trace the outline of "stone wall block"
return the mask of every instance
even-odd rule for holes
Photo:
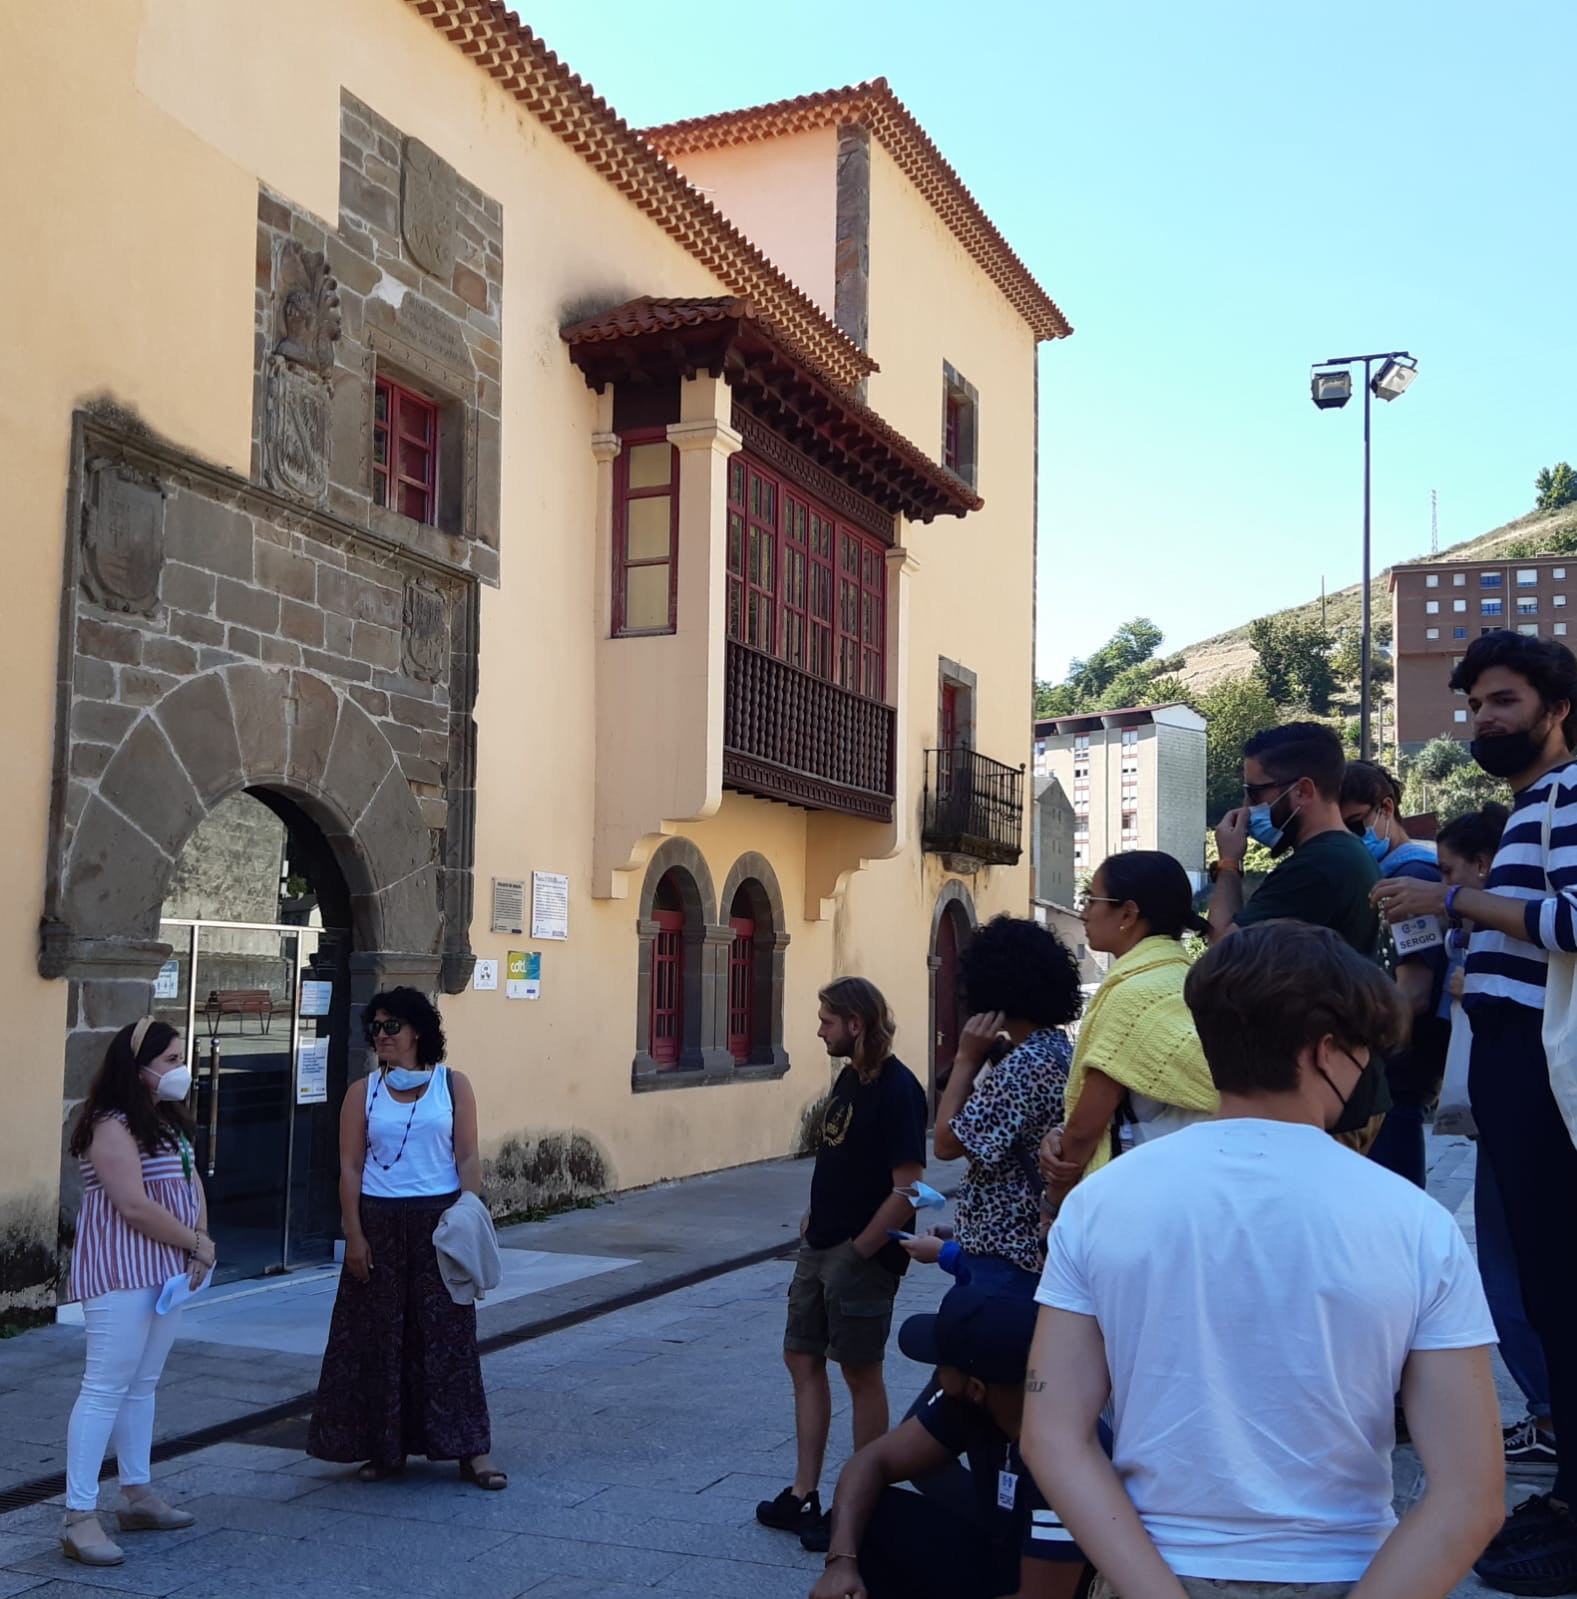
[[[316,563],[273,544],[260,542],[255,550],[256,580],[259,587],[271,593],[305,603],[312,603],[316,596]]]
[[[239,765],[251,783],[280,779],[286,769],[289,747],[285,705],[291,679],[287,673],[243,664],[226,670],[224,676],[239,753]]]
[[[165,546],[167,560],[195,566],[241,581],[250,582],[253,576],[253,543],[251,519],[243,513],[188,492],[174,496],[166,513]]]
[[[389,585],[390,570],[353,556],[346,571],[320,565],[318,573],[317,602],[326,610],[353,621],[371,622],[386,627],[399,628],[401,621],[404,597],[400,589]]]
[[[216,580],[213,574],[189,565],[178,563],[166,563],[161,584],[161,599],[165,605],[200,614],[211,613],[215,596]]]
[[[285,639],[314,648],[320,648],[324,641],[324,615],[316,606],[285,599],[281,603],[280,632]]]
[[[90,782],[98,782],[116,752],[113,746],[93,743],[75,743],[71,751],[69,769],[72,775]]]
[[[233,626],[229,628],[226,643],[232,657],[248,657],[254,659],[262,659],[262,636],[251,630]]]
[[[102,1030],[108,1035],[98,1044],[100,1063],[109,1040],[119,1028],[142,1018],[147,1012],[150,997],[149,983],[139,980],[89,979],[74,984],[78,995],[80,1025],[91,1030]]]
[[[76,642],[78,652],[101,660],[130,665],[136,665],[141,659],[142,635],[139,631],[102,622],[88,615],[78,620]]]
[[[88,701],[80,701],[72,708],[71,731],[73,739],[108,743],[117,747],[130,729],[138,714],[134,709],[117,704]]]
[[[390,694],[391,714],[394,719],[422,730],[447,733],[447,712],[444,708],[406,694]]]
[[[434,832],[441,832],[447,823],[448,807],[446,800],[422,797],[417,800],[419,810],[426,825]]]
[[[302,652],[300,646],[288,640],[264,636],[261,640],[260,659],[267,665],[283,667],[300,667],[302,660]]]
[[[221,674],[209,673],[189,680],[173,692],[156,708],[155,716],[206,806],[212,807],[234,790],[236,773],[244,767],[230,700]]]
[[[365,711],[374,718],[383,718],[388,715],[389,705],[387,693],[374,688],[369,688],[360,684],[350,685],[349,693],[351,698]]]
[[[218,582],[215,603],[216,615],[220,620],[263,632],[277,632],[279,625],[280,601],[278,595],[253,586],[222,578]]]
[[[176,686],[177,678],[164,673],[150,671],[143,668],[126,667],[120,674],[119,699],[122,704],[144,708],[155,704],[167,693]]]
[[[391,768],[357,825],[357,835],[372,864],[378,880],[386,884],[395,883],[433,863],[433,843],[404,777],[396,768]],[[437,901],[435,889],[433,901],[435,913]]]
[[[103,1063],[109,1047],[123,1021],[89,1030],[73,1031],[67,1038],[65,1056],[64,1099],[69,1103],[83,1100],[95,1075]],[[144,997],[148,992],[148,984],[98,985],[105,987],[139,989]],[[68,1125],[68,1130],[74,1124],[74,1115]]]
[[[400,665],[400,635],[391,629],[363,622],[356,622],[353,633],[353,655],[373,667],[391,670]]]
[[[355,167],[342,163],[340,170],[340,207],[391,237],[398,233],[397,201],[393,193],[371,181]]]
[[[76,695],[90,699],[105,700],[113,699],[116,691],[116,676],[114,668],[108,663],[90,657],[78,655],[73,666],[73,685]]]
[[[394,764],[393,752],[372,719],[354,702],[347,700],[341,703],[338,723],[328,757],[324,786],[331,792],[353,822],[363,814]]]
[[[167,622],[168,630],[178,638],[200,646],[214,646],[224,643],[225,629],[223,625],[207,617],[184,611],[173,610],[168,615]]]
[[[385,948],[414,953],[435,953],[440,949],[441,925],[437,868],[429,864],[403,879],[381,890],[377,895],[383,926]]]
[[[191,676],[197,669],[197,652],[183,642],[166,638],[150,637],[143,642],[143,664],[147,667],[179,677]]]
[[[334,689],[322,679],[305,670],[290,674],[289,683],[294,712],[289,721],[289,751],[285,769],[286,778],[314,793],[324,792],[328,759],[339,717],[340,700]]]
[[[188,835],[208,810],[175,753],[158,720],[146,715],[135,724],[110,765],[100,785],[100,793],[174,859]]]
[[[172,865],[171,857],[96,795],[88,798],[79,821],[67,869],[62,904],[63,917],[79,937],[154,937]]]
[[[343,655],[303,648],[302,653],[302,665],[307,670],[343,680],[364,682],[369,681],[371,670],[366,664]]]

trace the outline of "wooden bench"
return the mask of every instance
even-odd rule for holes
[[[225,1016],[235,1015],[244,1032],[244,1017],[251,1015],[258,1017],[262,1035],[268,1033],[275,1002],[270,991],[265,990],[229,990],[211,991],[205,1004],[204,1009],[211,1037],[217,1034],[219,1025]]]

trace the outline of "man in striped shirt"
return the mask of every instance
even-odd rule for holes
[[[1551,1090],[1542,1034],[1549,951],[1577,952],[1577,694],[1577,658],[1558,642],[1499,631],[1479,637],[1453,672],[1450,687],[1465,694],[1474,720],[1473,757],[1484,770],[1508,781],[1516,798],[1484,890],[1458,888],[1408,879],[1387,879],[1374,890],[1376,904],[1392,923],[1432,913],[1473,924],[1463,997],[1473,1031],[1469,1092],[1480,1135],[1480,1158],[1489,1161],[1502,1196],[1528,1317],[1542,1343],[1549,1369],[1552,1418],[1558,1442],[1577,1443],[1577,1276],[1572,1253],[1577,1230],[1577,1154]],[[1561,1463],[1550,1493],[1523,1501],[1474,1569],[1486,1583],[1507,1592],[1548,1595],[1577,1593],[1577,1466]]]

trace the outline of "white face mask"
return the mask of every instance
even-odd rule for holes
[[[191,1090],[193,1075],[189,1067],[182,1065],[174,1068],[157,1078],[154,1088],[155,1096],[158,1100],[174,1102],[186,1099]]]
[[[432,1078],[433,1067],[415,1069],[396,1066],[384,1069],[385,1080],[391,1088],[401,1091],[415,1090],[426,1086]]]

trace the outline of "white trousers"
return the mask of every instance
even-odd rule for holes
[[[179,1310],[161,1317],[156,1312],[159,1288],[117,1290],[85,1301],[86,1365],[81,1390],[70,1417],[67,1445],[67,1509],[75,1511],[94,1510],[97,1504],[99,1474],[108,1446],[115,1446],[121,1486],[148,1484],[157,1385],[175,1336]]]

